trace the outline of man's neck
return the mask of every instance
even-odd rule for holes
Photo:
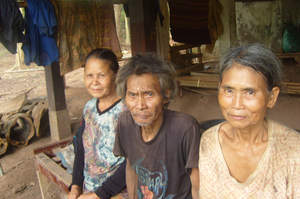
[[[161,114],[159,119],[158,117],[157,120],[153,122],[153,123],[146,126],[141,126],[141,133],[142,139],[146,142],[148,142],[152,140],[156,135],[161,127],[161,126],[163,122],[163,114]]]

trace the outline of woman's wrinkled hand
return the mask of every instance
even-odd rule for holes
[[[81,188],[77,185],[72,185],[71,190],[68,195],[68,199],[78,199],[81,194]]]

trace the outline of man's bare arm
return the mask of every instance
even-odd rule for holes
[[[198,199],[199,197],[199,169],[197,168],[192,168],[191,174],[190,177],[191,182],[192,186],[191,190],[192,192],[192,198],[194,199]]]
[[[126,158],[127,163],[126,166],[126,183],[128,194],[130,199],[138,199],[137,192],[138,176],[132,168],[131,166],[128,158]]]

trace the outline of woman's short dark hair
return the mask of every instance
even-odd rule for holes
[[[176,95],[178,91],[178,88],[176,80],[176,71],[172,65],[157,57],[157,55],[153,53],[147,53],[143,55],[139,54],[132,58],[122,67],[121,67],[116,79],[117,89],[117,93],[120,97],[125,98],[127,89],[127,81],[130,76],[135,74],[136,75],[151,74],[157,77],[159,81],[162,95],[166,100],[172,100]],[[169,90],[171,91],[170,97],[166,95]]]
[[[282,64],[273,52],[267,47],[261,44],[248,44],[250,45],[245,45],[237,47],[229,48],[227,52],[222,55],[220,59],[220,82],[222,82],[223,75],[225,71],[226,71],[230,68],[235,64],[239,64],[245,66],[250,67],[262,75],[266,83],[268,91],[272,91],[272,88],[277,87],[281,88],[282,74]]]
[[[102,48],[97,48],[99,49],[95,49],[88,54],[85,60],[85,64],[87,63],[90,58],[100,59],[104,61],[110,65],[110,69],[115,73],[113,74],[117,74],[117,73],[119,69],[119,64],[116,55],[111,50]]]

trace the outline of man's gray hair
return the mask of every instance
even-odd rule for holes
[[[231,48],[229,48],[227,52],[223,54],[220,59],[220,82],[222,82],[223,75],[225,71],[226,71],[230,68],[235,64],[239,64],[245,66],[250,67],[262,75],[266,83],[268,91],[272,91],[272,88],[277,87],[281,88],[282,74],[282,64],[273,52],[267,47],[261,44],[252,44]]]
[[[137,55],[129,60],[123,67],[121,67],[117,75],[116,81],[117,87],[116,91],[118,95],[124,99],[126,95],[127,87],[127,82],[128,78],[132,75],[152,74],[153,76],[158,78],[160,84],[161,94],[165,100],[171,100],[177,95],[178,89],[176,78],[176,72],[174,68],[171,64],[166,62],[158,57],[155,53],[147,53],[143,55]],[[167,96],[169,90],[171,91],[170,96]]]

